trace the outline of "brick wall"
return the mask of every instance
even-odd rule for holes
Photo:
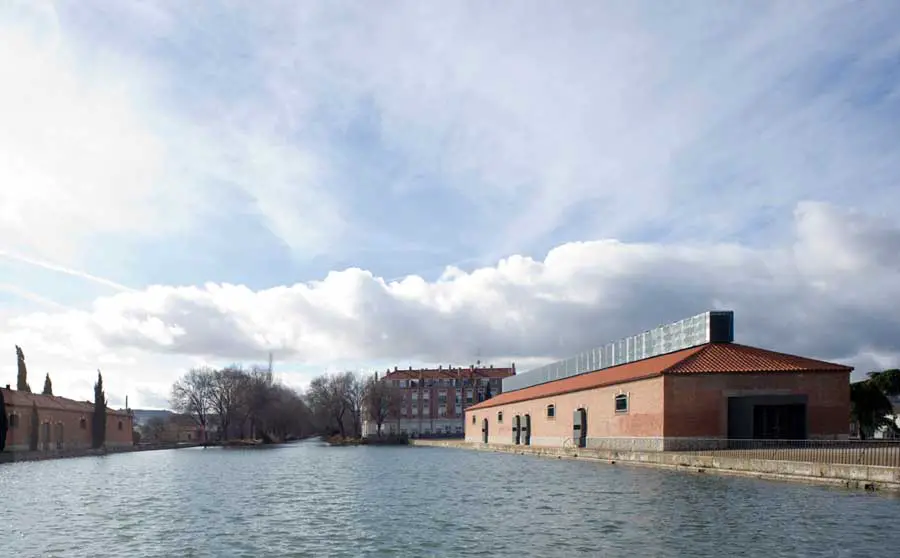
[[[476,410],[466,412],[466,440],[480,443],[482,420],[487,417],[489,425],[489,443],[513,444],[513,416],[531,414],[531,444],[541,446],[560,446],[572,443],[573,425],[573,413],[577,408],[587,409],[587,443],[589,447],[606,447],[618,445],[614,438],[646,437],[654,447],[663,433],[663,377],[644,380]],[[625,394],[628,398],[628,412],[620,413],[615,412],[615,396]],[[554,405],[555,418],[547,418],[547,405]],[[503,415],[502,422],[497,419],[501,411]]]
[[[89,448],[91,444],[91,413],[71,410],[53,409],[44,409],[38,408],[39,424],[39,449],[44,450]],[[6,451],[24,451],[29,449],[31,433],[31,423],[32,408],[7,405],[7,414],[17,415],[16,426],[8,428]],[[120,447],[132,445],[132,419],[129,415],[108,413],[107,418],[106,443],[108,447]]]
[[[728,396],[780,395],[807,395],[807,429],[809,438],[839,438],[848,436],[850,413],[849,384],[849,372],[806,372],[802,373],[722,374],[674,375],[665,376],[665,434],[667,438],[678,437],[726,438],[728,434]]]

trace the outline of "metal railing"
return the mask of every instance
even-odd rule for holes
[[[900,467],[900,440],[788,440],[766,439],[682,439],[665,441],[665,450],[684,454],[745,459],[758,459],[818,463],[896,467]]]

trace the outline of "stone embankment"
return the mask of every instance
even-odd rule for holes
[[[568,448],[474,443],[457,440],[412,440],[410,445],[419,446],[446,447],[501,452],[556,458],[584,459],[616,464],[642,465],[674,469],[698,473],[730,474],[777,480],[798,481],[869,490],[881,490],[900,492],[900,468],[873,466],[740,458],[709,455],[694,455],[676,452],[624,451],[581,448]]]
[[[61,450],[33,451],[0,452],[0,464],[4,463],[48,460],[92,456],[100,456],[109,454],[170,449],[176,449],[202,446],[202,443],[188,444],[162,443],[158,444],[148,444],[133,446],[112,447],[99,449],[85,448]]]

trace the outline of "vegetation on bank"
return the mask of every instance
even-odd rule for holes
[[[203,368],[192,369],[173,385],[170,403],[174,411],[190,416],[201,428],[205,441],[258,440],[264,443],[274,443],[301,437],[310,433],[310,411],[300,394],[275,380],[270,362],[269,367],[255,366],[246,369],[237,364],[221,369]]]
[[[375,436],[351,438],[350,437],[332,436],[327,438],[326,441],[329,445],[336,446],[378,445],[409,445],[409,437],[405,434],[391,434],[384,436]]]
[[[362,436],[362,420],[367,417],[374,422],[379,433],[384,422],[400,408],[398,391],[374,377],[366,377],[350,372],[324,374],[313,379],[305,393],[300,393],[274,379],[271,362],[266,366],[253,365],[246,369],[241,365],[235,364],[222,369],[200,368],[190,370],[173,385],[170,402],[174,411],[191,418],[204,434],[205,441],[258,440],[264,443],[275,443],[317,435],[322,436],[338,445],[358,444]],[[167,426],[163,419],[154,417],[143,428],[143,440],[160,440]],[[406,442],[398,437],[376,436],[374,443],[402,444]]]
[[[900,396],[900,369],[891,369],[878,372],[870,372],[866,380],[852,383],[850,387],[852,419],[858,425],[860,438],[865,439],[872,438],[876,431],[885,430],[889,435],[900,436],[900,431],[892,417],[895,412],[889,398]]]

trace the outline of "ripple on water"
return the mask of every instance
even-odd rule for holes
[[[652,556],[859,556],[883,554],[883,549],[900,547],[900,533],[893,527],[900,512],[900,499],[821,488],[748,479],[692,475],[668,471],[437,448],[328,448],[313,441],[265,451],[206,449],[150,452],[0,466],[0,493],[3,497],[0,531],[1,556],[185,556],[206,557],[305,556],[514,556],[518,558],[553,556],[621,556],[638,554]]]

